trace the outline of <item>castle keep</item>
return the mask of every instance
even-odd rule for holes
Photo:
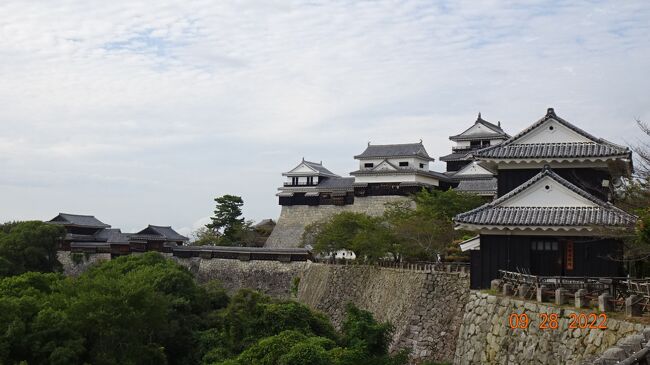
[[[359,168],[349,174],[354,177],[342,177],[332,172],[320,163],[303,160],[294,168],[282,174],[286,179],[277,194],[282,210],[276,226],[264,247],[300,247],[302,235],[307,225],[326,219],[335,214],[346,211],[364,213],[375,216],[383,214],[386,203],[411,200],[408,196],[423,189],[440,189],[444,190],[457,186],[458,182],[446,174],[430,170],[429,165],[432,160],[421,141],[417,143],[381,145],[369,144],[363,152],[353,157],[358,160]]]
[[[267,242],[266,247],[298,247],[306,226],[344,211],[381,215],[387,202],[409,200],[408,196],[422,189],[454,189],[484,196],[487,204],[454,217],[457,228],[478,233],[476,237],[463,243],[461,249],[471,251],[471,288],[487,288],[499,274],[499,270],[520,271],[538,275],[588,276],[616,276],[622,273],[621,263],[611,259],[622,255],[623,245],[611,232],[630,227],[637,218],[613,206],[614,188],[632,172],[631,150],[596,137],[558,116],[550,107],[543,117],[511,138],[501,127],[501,123],[493,124],[479,116],[471,126],[461,133],[450,137],[455,144],[451,154],[441,157],[447,164],[446,172],[431,171],[428,164],[433,161],[421,142],[408,144],[368,145],[364,151],[354,157],[358,162],[358,169],[350,173],[351,177],[342,177],[325,168],[322,164],[304,160],[293,169],[283,174],[287,179],[278,194],[282,212],[276,228]]]
[[[616,232],[634,225],[637,218],[613,206],[614,187],[620,184],[621,179],[630,176],[632,169],[631,150],[592,135],[556,115],[550,107],[545,116],[518,134],[499,144],[478,150],[473,155],[477,162],[497,173],[497,199],[471,211],[457,215],[455,221],[458,228],[477,232],[480,238],[471,245],[471,288],[489,288],[491,280],[497,278],[499,270],[522,271],[535,275],[558,276],[622,276],[621,256],[623,248],[622,241],[614,236]]]

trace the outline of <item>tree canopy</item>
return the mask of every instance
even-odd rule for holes
[[[216,207],[210,223],[200,228],[193,233],[192,245],[213,245],[236,246],[263,246],[270,233],[263,228],[257,229],[253,227],[253,222],[245,220],[242,214],[242,207],[244,203],[241,197],[227,194],[214,199],[216,203]]]
[[[315,251],[321,253],[329,253],[344,249],[354,251],[358,260],[375,261],[386,258],[414,260],[435,260],[438,255],[447,256],[450,246],[454,241],[464,237],[468,233],[454,230],[453,218],[456,214],[470,210],[484,203],[483,198],[473,194],[460,193],[453,190],[441,191],[428,191],[424,189],[413,196],[413,202],[403,202],[387,204],[385,212],[381,217],[372,217],[362,213],[342,212],[331,217],[327,220],[315,223],[307,227],[303,236],[303,244],[312,246]]]
[[[61,365],[90,364],[106,365],[129,364],[280,365],[315,364],[337,365],[406,364],[406,353],[390,356],[387,351],[392,329],[390,325],[377,323],[369,313],[350,306],[342,333],[337,332],[325,316],[297,302],[275,300],[256,292],[244,289],[229,297],[217,281],[198,285],[188,270],[157,253],[148,253],[137,256],[126,256],[99,264],[76,278],[66,277],[60,274],[31,272],[0,279],[0,364],[12,365],[25,363]]]
[[[629,270],[632,275],[647,276],[650,271],[650,144],[646,141],[639,141],[638,145],[632,146],[636,159],[636,170],[631,179],[623,180],[625,184],[615,192],[618,206],[628,212],[635,215],[639,218],[633,233],[620,231],[606,232],[615,235],[620,235],[625,239],[626,247],[624,260],[630,264]],[[641,120],[637,120],[637,124],[643,133],[643,137],[650,138],[650,127]]]
[[[38,221],[28,221],[26,222],[17,222],[7,223],[0,225],[0,277],[20,274],[29,271],[52,272],[60,270],[61,265],[57,259],[56,253],[59,241],[64,237],[65,232],[63,228],[59,226],[48,224]]]

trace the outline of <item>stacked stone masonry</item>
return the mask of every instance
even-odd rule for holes
[[[57,260],[62,264],[64,274],[67,276],[77,276],[84,272],[91,266],[100,262],[111,260],[111,256],[110,253],[94,253],[90,254],[80,253],[75,253],[68,251],[57,251]]]
[[[607,330],[595,329],[569,329],[570,315],[574,313],[593,313],[595,309],[576,310],[506,297],[495,296],[473,291],[466,306],[453,364],[461,365],[468,364],[558,364],[576,365],[591,363],[597,357],[624,337],[641,333],[646,326],[608,317]],[[509,318],[512,313],[526,313],[531,320],[528,329],[510,329]],[[539,313],[558,314],[558,329],[539,329]]]
[[[354,204],[341,206],[329,205],[310,206],[304,205],[286,206],[282,206],[281,214],[273,231],[266,243],[264,247],[300,247],[302,235],[307,225],[320,221],[325,220],[338,213],[345,212],[349,212],[364,213],[373,216],[379,216],[384,213],[386,203],[403,202],[412,202],[411,198],[400,196],[371,196],[369,197],[355,197]]]
[[[295,278],[299,278],[297,295],[294,299],[323,312],[340,328],[345,315],[345,307],[349,302],[371,312],[379,321],[388,321],[396,327],[391,345],[391,351],[407,348],[411,349],[414,361],[427,360],[450,361],[453,357],[464,306],[469,294],[467,273],[432,272],[353,265],[348,266],[319,264],[308,262],[281,263],[272,261],[257,261],[243,262],[235,260],[216,259],[206,260],[198,258],[184,259],[173,258],[194,273],[199,281],[220,280],[230,293],[240,288],[251,288],[278,298],[287,299],[292,297],[291,289]]]
[[[465,303],[469,294],[468,273],[427,272],[373,267],[369,266],[340,266],[312,264],[301,278],[298,294],[298,300],[314,308],[322,311],[331,318],[335,326],[339,327],[344,317],[346,303],[353,303],[363,309],[370,311],[380,321],[387,321],[394,325],[395,329],[391,350],[410,349],[414,360],[452,361]]]
[[[609,317],[606,330],[568,329],[569,315],[577,310],[506,297],[495,296],[469,290],[468,273],[436,272],[354,265],[327,265],[308,262],[245,261],[219,259],[183,258],[171,257],[175,261],[188,268],[201,283],[216,279],[231,293],[241,288],[250,288],[281,299],[292,298],[323,312],[339,327],[343,321],[346,303],[352,303],[371,312],[378,320],[391,322],[395,328],[391,351],[407,348],[412,351],[413,364],[428,360],[458,364],[590,364],[607,350],[618,344],[623,338],[643,333],[645,326]],[[67,275],[78,275],[94,263],[110,259],[109,254],[93,254],[73,259],[69,252],[63,252],[58,255]],[[557,313],[560,319],[557,330],[538,330],[538,313]],[[527,330],[510,330],[508,320],[511,313],[525,313],[533,320]],[[297,277],[300,278],[295,297],[291,290]],[[583,313],[590,313],[596,309],[584,309]]]

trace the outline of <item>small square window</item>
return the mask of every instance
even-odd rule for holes
[[[367,168],[371,168],[375,165],[372,163],[364,163],[364,167]]]
[[[421,163],[419,164],[420,168],[425,168],[425,164]]]
[[[409,165],[409,163],[407,162],[399,162],[399,166],[402,167],[410,166]]]

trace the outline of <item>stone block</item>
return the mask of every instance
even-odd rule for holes
[[[598,298],[598,305],[599,311],[604,312],[611,312],[613,309],[613,304],[611,300],[611,295],[607,293],[602,293]]]
[[[574,295],[574,302],[575,308],[588,308],[589,306],[589,300],[590,299],[586,298],[587,292],[585,289],[579,289]]]
[[[543,302],[548,301],[548,294],[546,293],[547,287],[543,285],[542,285],[538,287],[537,287],[536,291],[537,299],[538,302]]]
[[[503,286],[503,290],[502,292],[504,296],[511,296],[513,293],[513,288],[511,284],[507,283],[506,282]]]
[[[564,305],[566,302],[567,290],[563,288],[559,288],[555,290],[555,304],[558,305]]]
[[[502,283],[501,280],[497,279],[495,279],[491,281],[491,290],[498,291]]]
[[[614,347],[606,350],[601,357],[602,363],[605,365],[615,364],[621,361],[626,359],[627,357],[625,350],[619,347]]]
[[[530,286],[526,284],[520,284],[518,290],[518,295],[523,299],[525,299],[527,296],[529,292],[530,288]]]
[[[642,298],[636,295],[631,295],[625,300],[625,304],[626,316],[629,317],[637,317],[642,315],[642,308],[640,304],[642,304],[640,302]]]
[[[640,351],[643,347],[643,343],[645,339],[642,335],[632,335],[619,340],[616,346],[623,349],[628,357],[635,353],[635,352]]]

